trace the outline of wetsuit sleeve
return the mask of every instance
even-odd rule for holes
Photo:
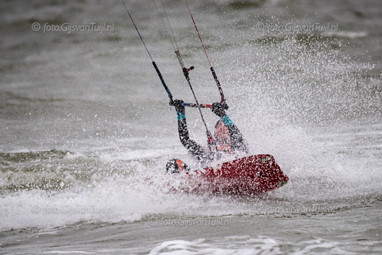
[[[208,162],[209,158],[209,153],[208,153],[204,150],[202,146],[201,146],[191,139],[190,139],[188,130],[187,125],[185,112],[177,112],[178,127],[179,137],[181,142],[183,146],[187,149],[189,153],[199,161],[202,163]]]
[[[228,116],[227,113],[225,116],[221,117],[221,119],[226,127],[227,127],[229,132],[231,144],[231,146],[234,150],[241,151],[247,153],[248,153],[248,147],[245,141],[244,140],[242,135],[240,131],[237,127]]]

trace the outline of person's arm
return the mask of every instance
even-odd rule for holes
[[[243,152],[248,153],[248,148],[246,143],[240,131],[237,127],[232,121],[226,113],[224,108],[222,104],[220,103],[213,103],[211,109],[216,115],[220,117],[224,124],[227,128],[229,132],[231,144],[231,146],[234,150],[238,150]]]
[[[209,154],[204,150],[202,146],[201,146],[191,139],[190,139],[187,125],[185,112],[185,108],[182,103],[184,102],[181,100],[174,100],[174,105],[177,113],[178,127],[178,131],[180,140],[183,146],[187,149],[189,153],[193,156],[199,161],[203,163],[209,160],[208,156]]]

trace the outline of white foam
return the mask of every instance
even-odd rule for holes
[[[329,36],[335,36],[348,38],[352,39],[357,38],[362,38],[368,36],[368,33],[365,31],[327,31],[329,32],[325,32],[324,35]]]
[[[293,242],[287,242],[264,236],[250,237],[252,236],[228,236],[221,239],[206,239],[202,238],[191,241],[183,240],[174,240],[162,242],[150,250],[149,255],[164,254],[170,255],[173,254],[183,254],[187,255],[202,254],[246,255],[265,254],[311,254],[317,250],[324,251],[328,254],[355,254],[339,247],[339,243],[333,241],[316,238],[308,240]]]

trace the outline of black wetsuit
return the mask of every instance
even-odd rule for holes
[[[207,166],[213,161],[220,158],[218,154],[221,152],[215,150],[204,149],[201,145],[197,144],[194,140],[190,139],[188,130],[187,125],[185,111],[184,107],[177,107],[178,128],[180,140],[182,144],[188,151],[192,156],[200,162],[203,167]],[[230,119],[226,114],[224,110],[220,109],[219,113],[214,112],[219,116],[221,120],[228,129],[229,133],[230,141],[230,145],[232,154],[244,154],[248,153],[248,149],[246,144],[243,138],[241,133],[237,127]]]

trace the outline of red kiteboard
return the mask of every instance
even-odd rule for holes
[[[219,165],[201,170],[187,172],[185,176],[185,183],[187,187],[181,188],[182,192],[193,193],[204,193],[208,192],[216,194],[249,195],[262,193],[276,189],[286,184],[289,179],[283,172],[272,155],[266,154],[261,154],[241,158],[230,162],[226,162]]]

